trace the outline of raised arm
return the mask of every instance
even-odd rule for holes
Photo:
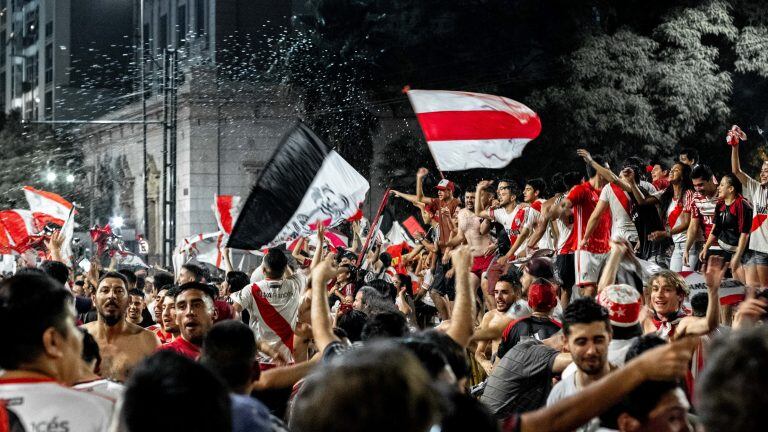
[[[416,178],[416,196],[418,201],[425,203],[431,203],[432,199],[424,196],[423,191],[423,178],[428,174],[428,170],[422,167],[417,171]]]
[[[719,289],[727,267],[722,256],[711,255],[708,260],[705,273],[705,277],[708,293],[708,305],[705,317],[685,317],[679,324],[675,334],[677,338],[687,335],[704,335],[709,333],[718,327],[720,314]]]
[[[482,180],[477,184],[476,189],[476,195],[475,206],[474,211],[476,216],[489,220],[493,220],[493,218],[487,210],[483,208],[483,204],[482,195],[484,190],[490,186],[493,182],[490,180]]]
[[[413,204],[420,202],[418,196],[404,193],[394,190],[390,190],[390,194],[399,198],[405,199],[407,201]]]
[[[301,252],[302,252],[306,243],[306,238],[302,237],[300,237],[297,241],[296,245],[291,253],[292,257],[297,260],[297,261],[300,265],[304,257]]]
[[[602,271],[598,284],[598,293],[605,289],[608,286],[615,284],[618,269],[624,257],[628,250],[631,250],[625,242],[626,241],[611,241],[610,244],[611,249],[609,257]]]
[[[333,254],[330,254],[312,270],[312,293],[311,308],[312,334],[318,351],[323,352],[331,342],[340,340],[333,333],[333,324],[331,319],[331,315],[326,295],[326,286],[329,280],[335,276],[337,270],[334,265],[335,263]]]
[[[468,247],[463,246],[454,250],[452,257],[452,262],[455,273],[455,284],[456,296],[450,325],[446,333],[456,342],[461,346],[466,348],[470,342],[474,329],[475,305],[475,293],[471,288],[469,279],[471,259]]]
[[[753,179],[745,173],[742,170],[740,165],[739,148],[738,142],[736,145],[732,146],[731,158],[732,172],[739,180],[742,184],[747,183]]]
[[[310,271],[318,265],[322,259],[322,254],[324,246],[325,237],[324,236],[325,228],[322,222],[318,222],[318,226],[317,233],[318,244],[314,253],[312,261],[310,267]]]

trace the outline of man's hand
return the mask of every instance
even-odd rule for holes
[[[507,264],[509,260],[507,256],[505,255],[503,255],[498,258],[497,263],[502,266],[506,265]]]
[[[495,244],[490,244],[487,248],[484,253],[484,256],[489,256],[495,254],[495,253],[498,248],[499,247]]]
[[[64,237],[60,230],[55,230],[51,235],[49,239],[45,240],[45,244],[49,251],[51,255],[51,259],[56,260],[60,260],[64,258],[61,255],[61,248],[64,242]]]
[[[583,249],[586,248],[589,243],[589,238],[584,237],[579,243],[579,249]]]
[[[460,274],[464,274],[468,273],[471,267],[471,254],[469,248],[465,245],[453,250],[451,258],[452,264],[452,270],[455,270],[455,273]]]
[[[577,155],[583,158],[585,162],[592,164],[593,160],[590,153],[585,149],[577,149]]]
[[[454,277],[454,272],[455,274],[454,268],[452,268],[447,271],[446,270],[445,277],[448,279],[450,279]]]
[[[420,167],[417,172],[416,174],[417,178],[422,178],[426,176],[429,172],[427,169],[428,168]]]
[[[480,190],[484,190],[491,186],[493,184],[493,180],[481,180],[477,185],[477,187],[476,188]]]
[[[327,285],[327,282],[331,279],[336,277],[338,272],[338,268],[336,267],[335,258],[334,254],[328,254],[328,256],[319,263],[312,271],[311,275],[313,280],[322,281],[322,285]]]
[[[768,302],[763,298],[750,298],[745,300],[739,305],[734,317],[733,324],[733,329],[751,328],[756,323],[768,312]]]
[[[645,352],[626,365],[637,368],[642,373],[646,380],[663,381],[670,381],[684,377],[689,369],[689,364],[694,350],[698,344],[699,337],[686,337],[675,341],[652,349]]]
[[[653,241],[657,241],[670,236],[666,231],[654,231],[648,235],[648,240]]]
[[[325,230],[324,222],[318,221],[317,226],[317,235],[319,242],[318,247],[323,247],[323,243]]]
[[[715,255],[711,255],[708,260],[704,271],[706,283],[708,290],[719,289],[723,278],[727,269],[723,257]]]

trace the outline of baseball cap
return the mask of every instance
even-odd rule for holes
[[[625,284],[614,284],[603,289],[597,297],[597,302],[608,310],[611,325],[619,327],[630,327],[639,323],[639,317],[642,306],[640,294],[635,288]]]
[[[532,309],[551,310],[557,305],[557,299],[555,287],[547,281],[539,280],[531,284],[528,291],[528,304]]]
[[[453,182],[446,179],[441,179],[439,183],[437,184],[436,189],[440,190],[444,190],[449,189],[452,191],[456,190]]]

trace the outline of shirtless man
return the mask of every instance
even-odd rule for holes
[[[478,340],[477,346],[475,352],[475,357],[478,362],[489,375],[493,367],[493,363],[490,359],[488,354],[489,342],[491,342],[490,353],[495,354],[501,340],[502,332],[515,317],[513,312],[517,303],[521,297],[521,288],[520,281],[509,275],[502,275],[495,285],[495,308],[488,311],[483,317],[480,325],[476,331],[475,340],[484,335],[489,335],[488,339]]]
[[[107,272],[99,281],[95,296],[98,319],[83,326],[96,339],[102,358],[101,369],[102,377],[121,382],[125,381],[131,370],[142,360],[153,353],[160,343],[155,334],[134,324],[127,322],[125,318],[129,300],[126,278],[122,274],[115,272]]]
[[[476,195],[476,191],[466,191],[465,196],[465,207],[458,212],[458,228],[454,236],[449,239],[446,246],[454,248],[464,243],[468,244],[473,261],[471,278],[472,289],[476,290],[480,283],[482,275],[488,268],[493,261],[495,247],[488,233],[491,227],[490,222],[475,215],[474,211]],[[489,310],[493,309],[494,299],[490,293],[484,292],[485,301]]]

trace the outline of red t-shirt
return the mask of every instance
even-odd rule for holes
[[[197,346],[187,341],[182,337],[178,337],[169,343],[159,347],[158,350],[170,350],[174,351],[179,354],[187,357],[193,360],[197,360],[200,354],[200,347]]]
[[[589,182],[584,182],[572,188],[567,197],[573,206],[573,211],[574,223],[570,234],[561,252],[564,254],[571,253],[576,251],[586,229],[587,224],[599,200],[600,190],[593,188]],[[587,244],[583,249],[588,252],[600,254],[609,252],[610,248],[609,243],[610,238],[611,222],[610,212],[606,211],[602,214]]]

